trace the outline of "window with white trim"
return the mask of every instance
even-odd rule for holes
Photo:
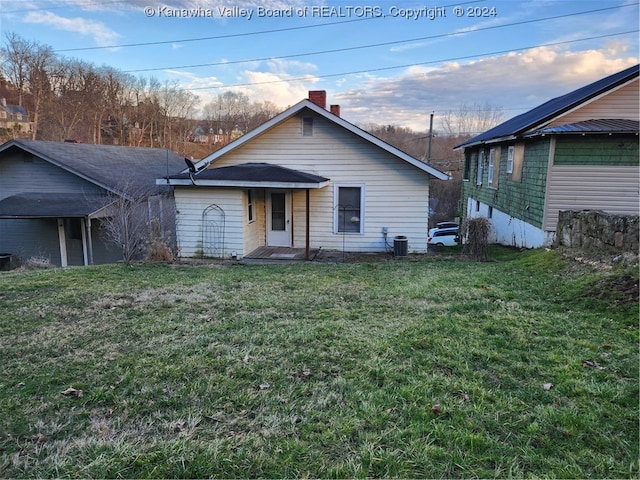
[[[515,146],[512,145],[508,147],[507,166],[507,174],[509,174],[513,173],[514,158],[515,150]]]
[[[334,233],[349,233],[362,234],[364,231],[364,185],[360,184],[336,184],[334,192]]]

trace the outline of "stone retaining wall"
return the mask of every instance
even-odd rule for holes
[[[592,210],[585,210],[581,211],[560,211],[555,241],[557,246],[562,246],[585,249],[605,249],[626,252],[638,253],[639,243],[639,216],[622,215],[610,214],[602,211]]]

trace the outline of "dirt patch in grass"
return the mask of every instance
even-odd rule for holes
[[[638,303],[639,297],[639,284],[638,279],[629,274],[623,274],[602,278],[592,283],[585,293],[585,297],[595,298],[610,302],[614,305],[620,305],[628,303]]]

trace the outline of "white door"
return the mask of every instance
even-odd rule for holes
[[[273,246],[291,247],[291,233],[290,192],[286,190],[268,190],[268,207],[267,230],[267,246]]]

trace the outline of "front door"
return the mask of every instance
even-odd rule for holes
[[[267,233],[267,246],[274,246],[291,247],[291,225],[290,202],[290,192],[286,190],[268,190],[268,210]]]

